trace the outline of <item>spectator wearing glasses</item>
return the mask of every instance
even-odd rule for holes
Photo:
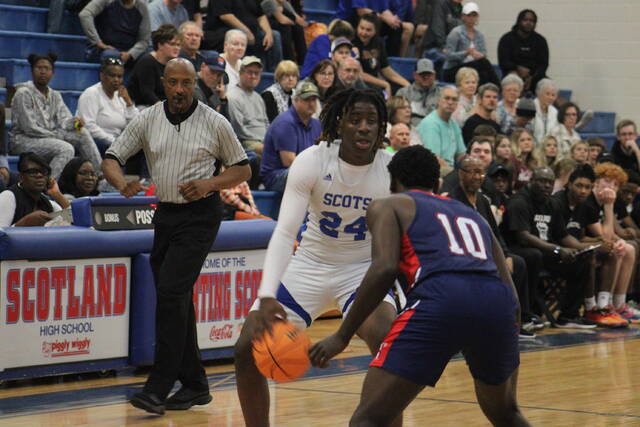
[[[550,131],[549,135],[554,136],[558,143],[558,158],[563,158],[568,157],[571,147],[576,143],[582,140],[581,135],[575,130],[580,114],[579,106],[571,102],[567,102],[559,108],[557,118],[559,123]]]
[[[325,102],[337,91],[338,73],[336,65],[330,59],[325,59],[317,63],[311,73],[305,80],[315,84],[319,92],[318,105],[313,117],[318,118]]]
[[[93,138],[102,155],[122,132],[126,126],[138,113],[137,109],[123,84],[124,67],[120,58],[106,58],[102,63],[99,82],[84,90],[79,98],[78,103],[77,114],[85,119],[85,126]]]
[[[13,121],[13,127],[11,131],[12,143],[12,151],[16,154],[28,152],[33,152],[50,162],[52,177],[57,178],[68,161],[73,158],[76,148],[83,157],[91,160],[95,167],[99,167],[101,160],[100,154],[90,133],[84,127],[85,123],[82,117],[78,116],[74,117],[64,103],[60,92],[51,89],[48,85],[54,75],[54,66],[57,56],[52,53],[45,55],[30,54],[28,58],[32,74],[32,81],[18,84],[12,103]]]
[[[149,44],[150,32],[149,11],[146,2],[133,0],[93,0],[85,6],[79,14],[80,22],[84,32],[90,41],[86,53],[86,59],[90,62],[98,62],[105,57],[111,56],[120,57],[127,66],[131,66],[137,59],[143,55]]]
[[[535,338],[533,330],[541,328],[534,325],[533,316],[530,309],[529,294],[527,282],[527,273],[526,264],[523,258],[509,252],[506,243],[499,230],[492,208],[490,199],[483,194],[481,189],[485,180],[487,172],[486,166],[482,159],[472,156],[466,156],[461,161],[457,172],[458,178],[458,185],[452,189],[449,195],[452,198],[461,202],[477,211],[489,224],[504,253],[507,266],[516,287],[521,308],[521,322],[520,339],[526,339]],[[536,324],[540,324],[539,319],[536,317]]]
[[[440,169],[441,176],[444,176],[453,170],[454,163],[463,156],[466,150],[462,136],[461,130],[457,123],[453,120],[452,115],[457,106],[459,97],[458,90],[454,87],[449,86],[441,89],[437,109],[432,112],[423,119],[417,129],[422,141],[422,145],[432,151],[436,156],[440,165]]]
[[[42,226],[51,219],[50,213],[69,207],[69,203],[60,191],[55,179],[51,178],[51,169],[43,158],[32,152],[21,153],[18,164],[19,176],[19,182],[0,194],[0,227],[19,226]],[[47,195],[54,199],[49,199]]]
[[[98,196],[100,193],[97,188],[98,184],[98,175],[91,162],[85,159],[79,157],[75,157],[66,165],[62,172],[58,183],[61,193],[69,200],[82,197],[91,196]]]
[[[195,69],[199,70],[201,65],[204,61],[204,58],[199,51],[203,35],[202,29],[193,21],[185,21],[179,26],[178,31],[181,42],[181,48],[179,56],[188,60],[193,64]]]
[[[387,102],[388,120],[387,125],[386,138],[390,138],[392,127],[397,124],[402,123],[406,125],[410,132],[410,145],[421,145],[422,143],[420,135],[417,131],[415,126],[412,125],[412,107],[406,97],[395,95],[397,96],[390,97]]]
[[[168,24],[162,26],[152,33],[152,37],[153,51],[143,56],[136,64],[129,80],[128,87],[131,97],[136,104],[147,106],[153,105],[166,99],[162,81],[165,66],[168,61],[177,57],[181,46],[177,29],[173,25]]]
[[[635,122],[626,119],[619,122],[616,127],[616,140],[611,149],[611,153],[614,163],[623,168],[629,177],[629,181],[640,185],[640,149],[637,142],[638,134]]]

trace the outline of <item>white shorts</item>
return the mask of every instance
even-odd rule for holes
[[[293,256],[281,281],[277,296],[278,301],[282,304],[286,311],[288,320],[300,327],[306,328],[318,317],[330,310],[337,309],[345,316],[354,301],[356,291],[370,265],[370,262],[340,265],[332,265],[319,263],[302,256]],[[397,305],[391,291],[385,296],[384,301],[392,304],[395,309]],[[259,309],[259,299],[255,300],[251,310]]]

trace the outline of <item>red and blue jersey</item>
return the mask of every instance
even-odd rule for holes
[[[444,273],[484,273],[497,277],[497,268],[492,257],[493,243],[491,229],[478,212],[458,201],[417,190],[412,190],[405,193],[414,199],[416,204],[416,211],[414,220],[403,236],[399,266],[401,273],[399,279],[405,293],[409,293],[414,287],[435,274]]]

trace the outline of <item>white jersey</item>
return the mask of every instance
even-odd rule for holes
[[[311,147],[308,156],[314,159],[303,159],[303,162],[314,166],[316,176],[312,185],[308,208],[308,218],[298,250],[299,254],[315,261],[330,264],[349,264],[371,260],[371,237],[366,224],[366,209],[373,199],[390,194],[390,176],[387,166],[392,157],[386,150],[378,150],[372,164],[361,166],[353,166],[338,158],[339,143],[334,142],[329,146],[323,141],[320,145]]]
[[[369,262],[371,258],[371,237],[366,225],[366,209],[373,199],[390,194],[390,177],[387,166],[393,155],[383,150],[378,150],[372,163],[364,166],[354,166],[338,158],[340,142],[336,141],[329,145],[325,142],[307,149],[298,155],[290,168],[276,229],[270,241],[265,260],[262,283],[259,293],[259,297],[274,297],[291,257],[292,245],[307,212],[308,218],[301,242],[295,256],[330,265],[342,265]]]

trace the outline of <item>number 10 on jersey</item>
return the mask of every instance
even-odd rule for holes
[[[456,255],[469,255],[483,260],[487,260],[486,246],[478,224],[473,219],[466,217],[455,217],[455,226],[459,235],[463,238],[464,249],[460,244],[457,237],[454,233],[449,217],[443,213],[439,213],[435,216],[440,222],[446,232],[449,242],[449,250]]]

